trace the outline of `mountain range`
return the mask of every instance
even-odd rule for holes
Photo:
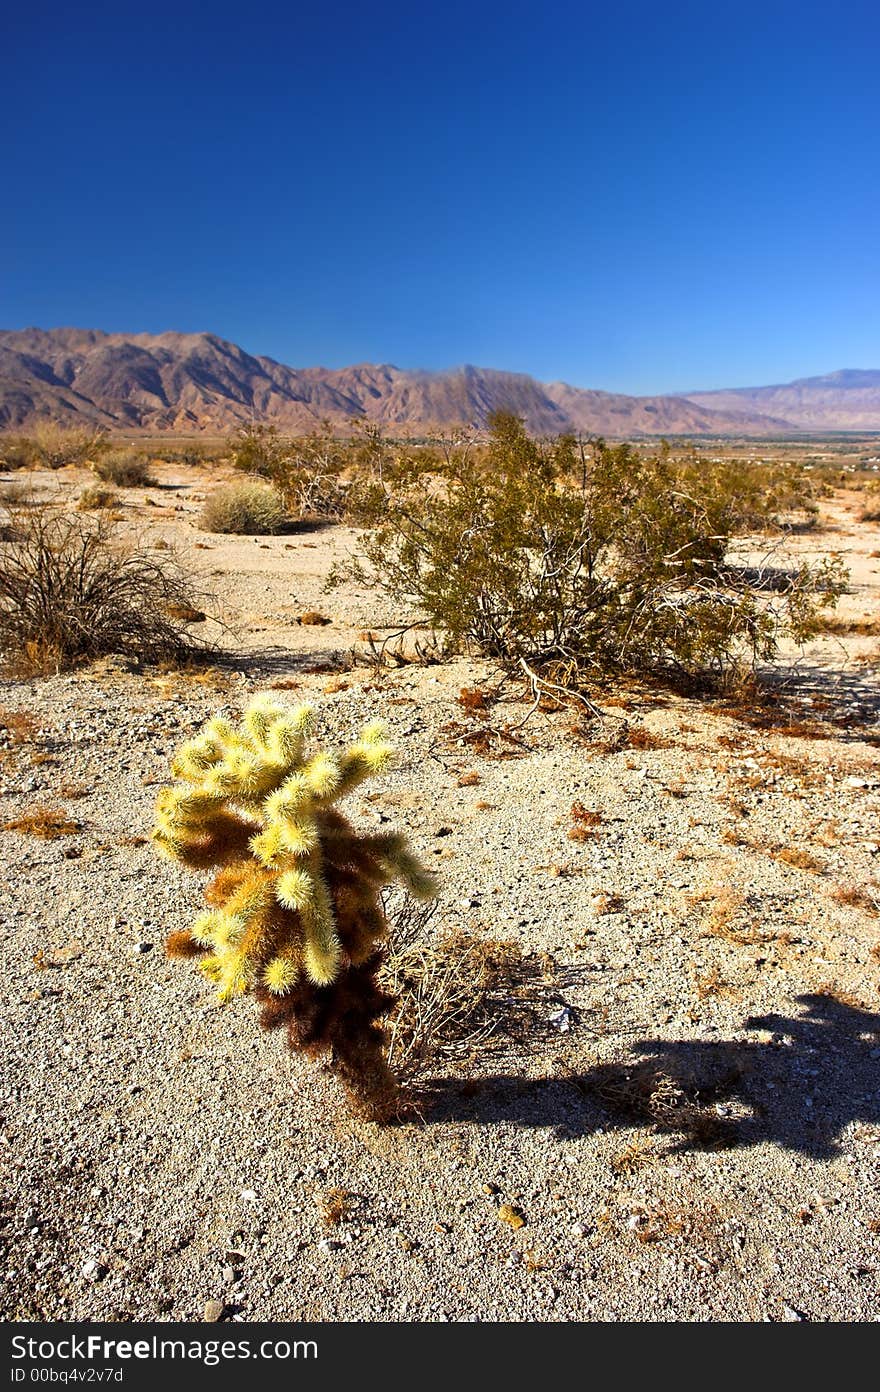
[[[291,368],[266,357],[252,355],[211,333],[118,334],[95,330],[35,329],[0,331],[0,430],[22,430],[41,418],[121,432],[225,433],[255,419],[288,432],[305,433],[326,421],[342,432],[358,417],[384,425],[390,433],[415,434],[457,425],[484,425],[492,411],[502,409],[520,415],[535,434],[556,434],[568,430],[617,438],[644,436],[763,436],[802,432],[880,431],[880,370],[844,370],[780,385],[641,397],[578,388],[561,382],[541,383],[530,376],[468,366],[436,373],[367,363],[343,369]]]

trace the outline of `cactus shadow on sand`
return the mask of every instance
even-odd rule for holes
[[[462,1121],[551,1130],[561,1139],[573,1139],[601,1131],[647,1124],[670,1137],[670,1149],[680,1151],[700,1146],[748,1147],[768,1142],[819,1160],[838,1155],[844,1130],[853,1123],[880,1126],[880,1016],[825,994],[799,996],[802,1013],[792,1017],[777,1014],[748,1018],[743,1028],[762,1032],[762,1039],[674,1040],[645,1039],[635,1044],[628,1059],[553,1078],[533,1080],[498,1074],[462,1082],[434,1081],[425,1115],[431,1122]]]

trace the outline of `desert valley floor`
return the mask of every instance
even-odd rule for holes
[[[5,679],[0,688],[4,1089],[2,1314],[8,1319],[347,1320],[875,1320],[880,1303],[880,777],[876,637],[825,637],[800,658],[778,703],[756,714],[735,704],[623,687],[598,698],[609,718],[579,727],[572,708],[529,712],[528,693],[481,660],[379,669],[349,655],[406,619],[386,599],[350,584],[325,594],[328,567],[351,548],[356,534],[339,526],[259,539],[208,535],[197,527],[206,471],[164,466],[157,487],[123,492],[125,523],[179,547],[227,628],[206,624],[231,657],[204,673],[131,671],[123,660],[45,679]],[[432,932],[460,929],[522,945],[544,983],[527,1028],[439,1064],[424,1082],[419,1116],[385,1129],[351,1117],[333,1078],[258,1030],[252,1001],[219,1007],[193,965],[165,959],[162,939],[200,909],[200,880],[156,858],[147,839],[171,752],[215,709],[237,714],[250,693],[271,688],[319,707],[321,734],[340,745],[376,714],[387,719],[400,756],[394,770],[349,804],[358,825],[399,825],[442,880]],[[838,551],[853,573],[842,615],[880,617],[880,525],[856,522],[845,492],[826,505],[822,527],[796,539],[804,554]],[[13,827],[29,808],[52,805],[69,812],[71,831],[46,841]],[[75,500],[86,474],[34,475],[36,487]],[[483,709],[461,700],[462,689],[484,692]],[[311,610],[330,623],[298,623]]]

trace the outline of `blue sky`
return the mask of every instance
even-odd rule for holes
[[[209,330],[293,365],[381,362],[436,368],[471,362],[609,390],[648,392],[773,382],[845,367],[880,367],[880,5],[857,0],[834,6],[805,3],[548,3],[290,4],[57,4],[11,13],[5,23],[3,212],[0,221],[0,327],[76,325],[123,331]]]

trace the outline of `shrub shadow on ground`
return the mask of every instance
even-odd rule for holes
[[[862,671],[796,666],[771,672],[762,672],[756,694],[742,698],[736,696],[720,697],[713,708],[717,713],[727,715],[747,727],[785,736],[832,739],[845,744],[875,739],[880,731],[880,688],[875,671],[868,668]]]
[[[552,1129],[560,1139],[571,1139],[609,1129],[648,1125],[670,1136],[672,1151],[702,1146],[751,1146],[767,1142],[820,1160],[838,1154],[842,1132],[853,1122],[880,1125],[880,1016],[826,995],[807,995],[797,998],[805,1012],[793,1018],[778,1014],[747,1019],[744,1028],[763,1031],[764,1040],[668,1041],[653,1039],[637,1042],[625,1062],[599,1064],[585,1072],[537,1080],[499,1074],[466,1081],[433,1080],[424,1113],[428,1122],[459,1121]]]
[[[298,652],[289,648],[276,647],[259,650],[252,647],[236,650],[228,649],[218,657],[217,664],[232,672],[238,672],[257,681],[270,683],[276,679],[294,679],[310,675],[324,675],[329,676],[343,675],[351,670],[352,665],[349,651],[338,649]]]

